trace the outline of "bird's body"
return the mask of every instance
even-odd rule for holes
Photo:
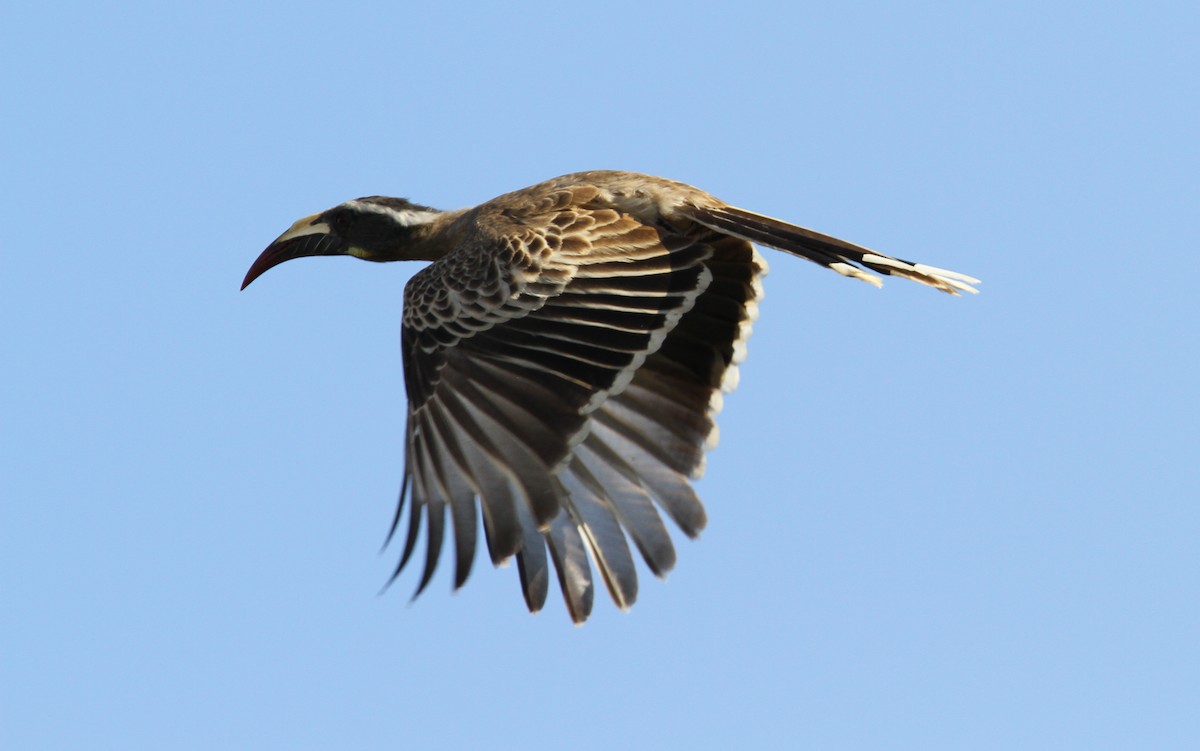
[[[516,555],[526,604],[534,612],[545,604],[552,564],[573,620],[581,623],[590,613],[594,591],[589,556],[618,605],[625,609],[636,599],[637,579],[628,537],[655,575],[666,575],[676,558],[660,509],[691,537],[705,525],[705,512],[689,483],[704,471],[704,452],[714,444],[722,393],[734,388],[767,267],[751,243],[774,247],[878,285],[878,278],[863,269],[903,276],[951,293],[970,290],[971,277],[896,259],[799,227],[739,209],[683,183],[627,172],[598,171],[567,175],[493,199],[471,209],[443,212],[393,198],[365,197],[298,221],[252,265],[243,288],[269,267],[298,256],[343,254],[376,261],[433,260],[410,280],[405,292],[402,344],[408,401],[405,479],[396,521],[411,495],[408,529],[397,575],[413,552],[423,523],[427,529],[426,557],[418,592],[428,583],[441,553],[448,508],[455,545],[455,587],[465,583],[474,557],[480,508],[487,546],[494,564]]]

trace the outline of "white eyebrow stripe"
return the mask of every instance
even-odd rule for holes
[[[380,204],[356,199],[348,202],[344,205],[361,211],[379,214],[390,217],[399,225],[407,227],[430,223],[442,212],[432,210],[412,208],[408,209],[397,209]]]

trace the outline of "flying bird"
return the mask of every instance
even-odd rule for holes
[[[480,525],[493,565],[515,557],[525,602],[532,613],[544,607],[553,567],[571,619],[582,624],[594,607],[593,565],[621,610],[635,603],[638,581],[630,541],[651,571],[664,578],[677,559],[662,513],[692,538],[706,525],[705,509],[690,484],[704,472],[705,452],[715,445],[723,393],[734,389],[768,266],[753,245],[771,247],[880,287],[879,275],[903,277],[948,293],[975,292],[971,276],[891,257],[796,225],[734,207],[688,184],[632,172],[594,171],[566,175],[460,210],[442,211],[393,197],[374,196],[355,199],[299,220],[267,247],[250,268],[241,288],[283,261],[306,256],[347,255],[370,261],[429,261],[406,285],[401,340],[408,403],[403,482],[389,541],[398,530],[407,500],[408,520],[395,579],[409,562],[425,525],[424,567],[414,597],[428,585],[441,555],[449,514],[455,561],[454,588],[463,586],[472,568]]]

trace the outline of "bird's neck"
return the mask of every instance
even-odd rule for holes
[[[406,228],[405,237],[390,250],[377,253],[371,260],[380,261],[398,261],[402,260],[435,261],[447,255],[461,240],[462,229],[455,222],[466,210],[439,212],[430,222],[413,225]]]

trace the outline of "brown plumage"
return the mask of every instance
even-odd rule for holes
[[[427,542],[418,594],[429,582],[441,554],[448,508],[454,541],[456,589],[466,581],[474,558],[479,514],[493,564],[516,555],[524,597],[531,612],[541,609],[548,594],[551,562],[572,619],[582,623],[593,608],[592,562],[616,603],[626,609],[637,599],[637,577],[629,540],[655,575],[664,576],[675,565],[675,549],[658,511],[663,511],[691,538],[705,526],[705,511],[689,483],[704,470],[704,452],[714,444],[722,392],[733,389],[767,267],[751,243],[770,246],[879,286],[878,274],[905,277],[952,294],[973,290],[971,277],[897,259],[784,222],[733,207],[689,185],[641,174],[601,171],[567,175],[493,199],[472,209],[443,212],[395,198],[364,197],[299,221],[265,250],[249,271],[242,288],[278,262],[306,255],[350,255],[372,261],[433,260],[406,285],[402,343],[408,407],[404,484],[392,534],[410,497],[407,531],[396,576],[410,560],[424,524]]]

